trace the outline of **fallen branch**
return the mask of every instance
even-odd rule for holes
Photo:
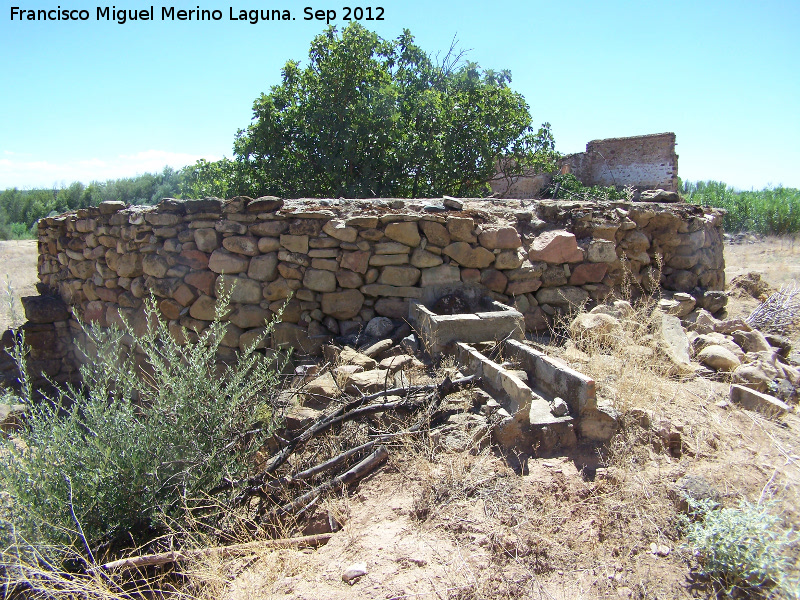
[[[316,498],[326,492],[339,489],[361,479],[367,475],[388,458],[388,451],[385,446],[381,445],[371,454],[347,471],[316,487],[292,501],[272,511],[264,519],[268,521],[275,517],[294,512],[298,509],[308,505]]]
[[[197,559],[214,556],[226,558],[252,553],[261,549],[268,549],[299,547],[316,547],[325,543],[335,534],[326,533],[301,537],[254,541],[226,546],[215,547],[186,551],[175,551],[145,555],[112,561],[98,566],[96,570],[108,571],[161,565],[180,561]]]

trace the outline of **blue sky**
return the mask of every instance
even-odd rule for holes
[[[568,3],[512,0],[508,2],[380,0],[359,6],[383,6],[384,21],[361,21],[387,39],[396,37],[407,27],[421,47],[432,54],[446,51],[454,37],[469,51],[467,58],[487,68],[512,70],[512,87],[526,97],[535,123],[550,121],[560,152],[582,151],[589,140],[670,131],[677,133],[680,176],[685,180],[718,179],[745,190],[771,185],[800,186],[800,0],[750,2],[574,0]],[[279,81],[280,69],[288,58],[306,61],[310,40],[324,29],[325,22],[303,20],[305,6],[337,12],[336,26],[344,26],[342,7],[351,2],[195,0],[153,3],[156,20],[124,23],[96,20],[97,1],[0,0],[0,188],[49,186],[127,176],[190,164],[199,158],[214,159],[231,155],[234,132],[250,123],[253,99]],[[90,21],[10,21],[11,6],[27,9],[88,9]],[[160,21],[163,7],[220,9],[224,18],[212,22]],[[296,20],[253,23],[228,20],[230,9],[289,9]],[[151,2],[117,1],[117,9],[150,8]]]

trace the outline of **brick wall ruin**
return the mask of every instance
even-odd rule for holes
[[[596,140],[589,142],[584,153],[570,155],[564,158],[563,164],[567,165],[581,182],[589,186],[632,186],[638,190],[653,189],[663,189],[669,191],[677,191],[678,167],[674,132],[641,136]]]
[[[38,231],[40,288],[60,297],[80,319],[105,325],[119,323],[124,316],[136,327],[144,327],[143,300],[152,293],[175,335],[204,329],[213,318],[218,289],[232,290],[225,349],[229,355],[253,342],[269,319],[289,300],[269,343],[275,348],[289,343],[311,354],[332,337],[353,334],[376,315],[406,320],[411,298],[429,302],[445,291],[464,286],[475,289],[522,312],[527,331],[546,330],[553,317],[573,305],[600,303],[629,277],[634,286],[653,286],[660,260],[663,289],[693,293],[701,307],[708,290],[723,290],[724,270],[720,212],[699,206],[657,204],[444,200],[450,208],[427,201],[377,200],[284,200],[268,197],[189,200],[165,199],[155,207],[129,206],[114,201],[39,221]],[[42,323],[54,337],[78,330],[74,319],[66,325]]]
[[[612,186],[620,188],[631,186],[638,192],[650,189],[663,189],[667,191],[678,191],[678,157],[675,151],[676,137],[674,132],[590,141],[586,147],[586,151],[565,156],[561,161],[562,171],[572,173],[586,186]],[[510,181],[501,179],[492,183],[492,191],[501,198],[537,198],[549,181],[548,175],[531,174]]]

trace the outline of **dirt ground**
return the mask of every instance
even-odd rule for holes
[[[24,321],[24,315],[19,298],[30,295],[36,295],[35,285],[38,280],[37,273],[37,242],[34,240],[0,241],[0,332],[13,325],[17,325]],[[12,296],[14,300],[12,309],[9,301]]]
[[[620,414],[624,429],[604,448],[585,447],[551,457],[505,457],[490,448],[461,453],[438,452],[422,440],[391,448],[390,464],[361,482],[350,494],[328,498],[317,512],[332,514],[343,527],[327,544],[315,550],[268,551],[242,559],[188,565],[186,572],[200,582],[200,596],[217,598],[375,599],[580,598],[714,598],[716,593],[711,583],[699,575],[697,562],[679,534],[676,484],[687,477],[702,481],[725,505],[736,506],[740,499],[756,502],[773,499],[787,524],[800,524],[800,416],[794,414],[772,420],[727,404],[728,383],[699,377],[683,380],[661,376],[616,356],[590,356],[566,353],[561,357],[597,379],[598,395],[612,402]],[[757,270],[773,288],[800,280],[800,244],[778,238],[726,247],[726,277]],[[16,295],[35,293],[36,242],[0,242],[0,255]],[[364,563],[366,574],[350,585],[342,581],[343,571],[355,563]],[[732,304],[730,313],[747,313],[757,301],[742,300]],[[665,448],[665,433],[681,439],[676,453]],[[647,410],[650,423],[643,427],[638,409]],[[8,317],[3,315],[0,326],[7,327]]]

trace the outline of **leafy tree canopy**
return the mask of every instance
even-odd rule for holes
[[[234,148],[235,160],[198,166],[194,183],[195,191],[224,191],[257,195],[270,194],[286,197],[373,197],[478,196],[487,192],[500,164],[506,176],[530,168],[551,169],[556,154],[548,123],[535,131],[524,97],[508,88],[511,78],[508,71],[483,70],[475,63],[462,61],[462,55],[451,50],[441,62],[435,61],[416,45],[408,29],[395,40],[384,40],[355,22],[340,33],[333,26],[312,41],[306,68],[291,59],[282,69],[282,82],[255,100],[253,123],[237,133]]]

